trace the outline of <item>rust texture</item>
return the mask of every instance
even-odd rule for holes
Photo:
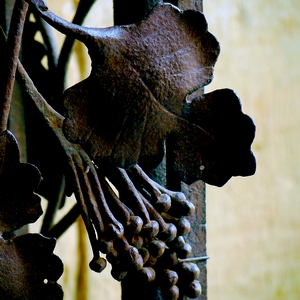
[[[178,299],[189,298],[206,299],[206,248],[204,182],[222,187],[232,176],[247,176],[255,173],[255,159],[251,149],[255,128],[251,118],[242,112],[239,98],[232,89],[224,89],[205,94],[202,88],[212,80],[213,68],[219,54],[219,43],[209,31],[202,9],[202,1],[179,1],[165,4],[160,1],[129,1],[124,3],[138,8],[134,18],[122,12],[123,4],[116,1],[115,19],[117,25],[109,28],[87,28],[80,25],[94,1],[81,0],[72,24],[53,14],[43,0],[28,0],[30,10],[38,21],[33,24],[28,18],[25,28],[24,65],[17,59],[27,8],[25,1],[17,0],[15,6],[17,21],[11,20],[19,31],[12,26],[6,42],[4,32],[1,37],[1,49],[5,49],[5,55],[11,55],[13,68],[4,65],[11,75],[1,74],[9,82],[1,91],[12,90],[15,74],[29,109],[41,125],[41,134],[50,145],[48,158],[56,154],[59,167],[52,173],[50,164],[44,164],[44,156],[36,153],[36,138],[28,133],[28,154],[32,153],[46,180],[40,191],[49,201],[42,232],[47,238],[39,234],[15,236],[15,230],[41,216],[40,200],[35,191],[41,179],[40,171],[31,164],[21,163],[18,142],[7,128],[9,105],[2,110],[4,118],[0,140],[0,179],[1,191],[0,206],[1,253],[7,275],[0,277],[6,299],[29,298],[61,299],[64,293],[56,282],[63,270],[62,263],[53,253],[55,242],[81,214],[89,237],[93,255],[89,267],[96,272],[101,272],[109,261],[112,266],[112,277],[123,282],[123,299]],[[89,77],[64,91],[64,77],[74,38],[86,44],[92,61],[92,69]],[[67,37],[59,57],[55,56],[46,24],[40,20],[39,16]],[[64,197],[73,193],[78,203],[56,224],[52,224],[55,212],[65,201]],[[166,186],[149,177],[165,157],[166,161]],[[42,67],[39,60],[28,63],[30,45],[35,45],[40,60],[45,54],[49,59],[49,71]],[[32,40],[38,29],[42,32],[46,46]],[[142,287],[143,295],[138,291],[127,293],[133,283]],[[11,92],[0,100],[10,104],[12,97]],[[10,275],[16,277],[15,289],[10,286]],[[52,79],[60,84],[51,90]],[[29,246],[36,251],[28,252]],[[27,130],[35,128],[28,125]],[[55,183],[53,188],[51,177]]]
[[[116,26],[105,29],[94,29],[73,25],[61,19],[48,10],[45,2],[39,1],[36,5],[42,16],[57,29],[66,34],[73,35],[87,45],[92,61],[92,71],[88,78],[65,91],[64,102],[67,112],[63,130],[68,139],[72,142],[82,144],[95,162],[99,165],[108,159],[123,169],[138,163],[149,169],[154,167],[163,159],[163,141],[169,136],[175,137],[172,151],[174,156],[175,170],[182,181],[189,183],[201,179],[208,183],[221,186],[233,176],[242,175],[252,175],[255,171],[255,160],[250,148],[254,135],[255,128],[251,118],[242,113],[239,97],[231,90],[226,89],[193,98],[193,93],[206,85],[212,80],[213,68],[219,53],[219,44],[212,34],[207,31],[207,23],[202,13],[194,10],[180,11],[172,5],[158,4],[143,22],[126,26]]]
[[[18,1],[17,0],[13,10],[11,25],[9,31],[7,45],[8,43],[8,48],[12,49],[10,55],[7,55],[5,60],[6,62],[5,70],[6,72],[3,77],[0,84],[0,98],[1,102],[0,127],[0,133],[7,129],[8,117],[9,117],[10,107],[14,84],[17,61],[19,54],[25,18],[28,8],[28,3],[22,0]]]
[[[207,281],[207,267],[206,262],[209,257],[208,256],[206,246],[206,210],[205,185],[203,181],[198,181],[191,185],[187,185],[181,182],[181,190],[186,196],[188,200],[195,205],[195,213],[191,215],[187,218],[190,224],[191,228],[190,232],[185,236],[185,240],[191,247],[191,253],[190,257],[194,257],[193,263],[197,265],[200,271],[199,281],[201,284],[202,289],[202,293],[196,297],[198,298],[196,299],[203,300],[207,299],[207,284],[209,284]],[[200,259],[205,258],[207,259]]]
[[[173,192],[165,189],[150,179],[137,164],[127,170],[110,165],[100,169],[92,162],[80,145],[72,144],[66,140],[62,132],[62,117],[52,110],[35,88],[21,65],[19,63],[19,83],[44,114],[45,119],[56,135],[68,159],[68,179],[79,205],[80,209],[74,208],[66,218],[77,217],[80,211],[87,229],[92,247],[94,256],[90,264],[91,269],[100,273],[106,266],[106,261],[99,255],[99,251],[107,255],[107,260],[113,265],[112,276],[117,280],[123,280],[128,273],[136,278],[142,278],[147,282],[161,278],[156,276],[156,271],[160,272],[161,268],[167,268],[176,273],[172,268],[178,268],[178,258],[186,258],[190,253],[190,249],[181,251],[185,244],[176,242],[182,240],[182,236],[188,233],[190,228],[189,222],[184,221],[184,217],[193,213],[194,205],[187,201],[182,193]],[[64,218],[61,223],[57,224],[48,234],[58,236],[66,221]],[[167,293],[169,289],[178,291],[175,280],[165,287]],[[105,179],[106,176],[118,190],[120,196],[117,196]],[[195,292],[200,292],[196,285]],[[196,279],[191,278],[191,283]]]
[[[53,254],[55,244],[55,240],[44,237],[38,234],[28,234],[19,236],[6,240],[0,237],[0,274],[1,282],[0,287],[1,299],[5,300],[22,299],[28,299],[37,300],[41,299],[54,300],[58,300],[63,299],[63,294],[61,286],[56,283],[63,271],[63,266],[61,260]]]
[[[1,111],[0,162],[0,260],[0,289],[1,299],[63,299],[62,289],[56,282],[63,272],[63,266],[61,260],[53,254],[55,239],[48,239],[38,234],[33,235],[27,234],[16,237],[14,232],[25,225],[36,221],[42,213],[40,198],[34,191],[42,179],[38,169],[33,165],[20,162],[20,152],[18,142],[12,133],[7,130],[14,85],[22,34],[28,5],[25,1],[18,0],[14,6],[7,42],[2,31],[1,42],[2,66],[0,91]]]

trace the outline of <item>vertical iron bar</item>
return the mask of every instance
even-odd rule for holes
[[[22,0],[17,0],[14,7],[12,17],[11,23],[8,35],[7,46],[8,54],[7,58],[7,62],[5,70],[6,73],[4,77],[6,81],[2,83],[0,91],[1,110],[0,121],[0,133],[6,130],[8,125],[8,120],[13,91],[14,84],[18,58],[20,50],[23,30],[25,20],[28,8],[28,3]]]
[[[175,190],[180,190],[184,192],[187,198],[195,205],[196,209],[195,215],[189,218],[192,230],[186,238],[187,242],[193,247],[193,256],[206,256],[206,219],[205,184],[201,181],[195,183],[189,186],[182,183],[174,175],[172,168],[172,158],[167,155],[166,162],[165,161],[160,165],[158,169],[151,172],[151,177],[164,186],[167,180],[168,188]],[[115,25],[122,25],[137,22],[147,15],[153,6],[160,1],[156,0],[130,0],[126,1],[120,0],[114,0],[114,19]],[[130,299],[157,300],[162,300],[158,286],[147,284],[142,287],[137,287],[134,280],[126,277],[122,284],[122,300]],[[200,300],[207,300],[207,276],[206,261],[196,262],[201,270],[200,281],[202,288],[202,295],[196,298]],[[176,0],[172,1],[168,1],[182,9],[193,9],[202,10],[202,0]],[[140,291],[144,291],[141,296]]]
[[[181,191],[185,194],[187,199],[193,203],[195,207],[195,213],[191,216],[187,217],[191,225],[191,231],[185,238],[186,242],[192,246],[192,254],[194,257],[207,256],[206,241],[206,208],[205,185],[201,180],[189,186],[183,183],[175,176],[172,168],[173,164],[173,159],[167,152],[167,186],[169,189]],[[200,272],[200,282],[202,289],[201,295],[196,298],[198,300],[207,300],[207,269],[206,260],[203,261],[194,262],[198,265]],[[174,0],[170,2],[183,10],[192,9],[203,11],[203,0]],[[186,300],[188,297],[181,297],[180,299]],[[168,149],[168,143],[167,144],[167,151]],[[172,143],[172,141],[168,142]]]

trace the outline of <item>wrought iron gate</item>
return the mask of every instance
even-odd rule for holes
[[[1,25],[4,31],[1,36],[0,87],[2,105],[0,147],[0,227],[2,235],[0,242],[0,291],[5,299],[62,299],[63,293],[57,282],[63,271],[63,263],[53,252],[55,242],[81,214],[94,252],[89,268],[100,273],[106,266],[106,259],[112,266],[112,277],[122,282],[122,299],[183,299],[188,298],[207,299],[205,183],[221,186],[233,176],[247,176],[255,173],[255,160],[251,150],[255,127],[250,117],[242,113],[239,98],[231,89],[222,89],[205,95],[202,88],[212,80],[213,68],[219,53],[219,44],[213,35],[208,31],[201,0],[180,0],[167,3],[156,0],[114,0],[114,26],[106,29],[88,28],[80,26],[95,0],[81,0],[72,24],[54,15],[43,0],[7,0],[1,2]],[[75,39],[85,43],[92,61],[92,71],[88,78],[65,90],[64,81],[70,55]],[[21,227],[38,219],[42,213],[38,193],[48,199],[48,207],[43,217],[41,234],[22,234],[18,231]],[[64,205],[65,196],[74,193],[77,203],[59,223],[53,224],[56,211]],[[52,26],[67,36],[59,56],[55,56],[53,41],[49,32]],[[43,44],[33,38],[39,30],[42,34]],[[45,55],[49,61],[46,69],[40,62]]]

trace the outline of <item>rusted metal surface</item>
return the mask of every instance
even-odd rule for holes
[[[94,256],[89,266],[95,271],[100,272],[106,265],[105,260],[99,256],[99,250],[107,255],[107,259],[112,265],[113,269],[112,274],[115,279],[122,280],[130,271],[133,276],[143,277],[145,281],[153,281],[156,277],[156,270],[160,270],[161,265],[171,267],[178,264],[176,256],[171,258],[171,265],[165,264],[166,257],[181,250],[181,245],[177,245],[175,241],[180,238],[176,233],[185,234],[189,231],[189,223],[182,221],[183,217],[192,213],[194,209],[193,205],[185,200],[185,196],[181,193],[172,192],[165,189],[153,181],[136,165],[127,171],[110,165],[98,170],[79,145],[72,144],[65,139],[61,130],[62,118],[50,108],[40,94],[36,91],[20,64],[19,69],[19,80],[20,84],[34,100],[36,104],[45,115],[47,121],[56,134],[61,143],[63,149],[68,157],[69,165],[69,179],[81,210],[82,215],[89,234]],[[108,184],[105,177],[109,179],[119,191],[118,197]],[[167,244],[169,249],[173,249],[171,241],[174,245],[175,252],[164,254]],[[190,252],[180,252],[179,257],[185,258]]]
[[[206,247],[206,206],[205,185],[203,181],[198,181],[190,185],[187,185],[181,182],[181,190],[186,196],[189,201],[194,204],[195,208],[195,213],[191,215],[187,218],[190,223],[191,229],[185,237],[185,242],[191,245],[191,252],[190,257],[192,257],[192,262],[197,265],[200,271],[199,281],[201,285],[202,290],[201,294],[196,297],[196,299],[201,300],[207,300],[207,285],[209,284],[207,281],[207,259],[209,258]]]
[[[6,130],[9,116],[12,95],[13,91],[17,61],[19,54],[21,43],[22,35],[25,19],[26,14],[28,9],[28,3],[22,0],[18,0],[15,5],[12,16],[12,20],[8,36],[7,47],[11,49],[10,53],[5,57],[6,65],[4,69],[4,75],[0,84],[0,98],[1,102],[0,127],[0,133]]]
[[[20,163],[20,154],[17,141],[10,131],[4,131],[0,136],[0,219],[0,227],[1,233],[10,233],[26,224],[35,222],[42,215],[42,210],[40,202],[41,200],[39,196],[32,191],[37,187],[41,180],[41,175],[38,169],[32,165],[24,163]]]
[[[78,39],[86,45],[92,60],[92,71],[88,78],[65,91],[63,95],[66,117],[59,114],[61,104],[51,106],[36,87],[20,62],[14,57],[18,81],[24,93],[51,134],[62,163],[61,167],[66,179],[65,194],[75,193],[77,203],[65,217],[51,229],[44,234],[58,238],[80,214],[84,220],[93,252],[90,268],[99,273],[106,267],[106,261],[99,253],[104,253],[112,268],[112,275],[116,280],[123,281],[125,300],[133,282],[144,289],[143,299],[181,299],[185,297],[206,299],[205,201],[203,195],[199,196],[199,191],[204,192],[203,181],[220,186],[224,184],[233,176],[246,176],[255,173],[255,160],[251,150],[255,127],[251,119],[241,111],[240,100],[232,90],[224,89],[203,95],[202,88],[212,80],[213,68],[219,53],[219,44],[213,35],[207,31],[207,25],[204,15],[198,10],[181,10],[170,4],[164,4],[157,1],[139,1],[136,23],[131,25],[132,20],[119,18],[117,22],[129,24],[116,26],[104,29],[88,28],[69,23],[51,12],[43,0],[28,1],[33,9],[55,28],[66,34],[69,40]],[[12,185],[7,185],[7,192],[0,200],[8,198],[14,209],[2,206],[12,213],[21,208],[8,197],[22,198],[25,204],[33,197],[36,201],[24,207],[22,213],[26,216],[14,221],[3,230],[8,241],[3,241],[3,254],[7,263],[16,261],[16,256],[6,257],[8,243],[19,246],[26,252],[26,242],[17,244],[22,238],[11,238],[15,229],[39,217],[39,198],[33,193],[39,173],[34,166],[19,163],[17,143],[6,129],[6,120],[0,142],[3,178],[16,185],[14,166],[24,168],[30,179],[30,184],[22,176],[20,194],[11,193]],[[180,180],[192,185],[182,188],[185,193],[168,189],[151,179],[143,169],[149,171],[158,165],[165,155],[165,144],[167,142],[167,175],[167,185],[180,190]],[[53,299],[61,299],[62,293],[55,282],[61,274],[62,268],[56,257],[52,269],[55,275],[48,276],[53,285],[45,285],[53,288]],[[36,297],[34,292],[44,293],[45,283],[39,287],[40,274],[37,279],[29,277],[19,286],[28,286],[26,292]],[[71,45],[67,43],[62,66],[66,66]],[[43,245],[43,237],[33,238],[28,235],[28,244],[37,240],[39,245]],[[20,39],[11,46],[7,46],[9,53],[20,46]],[[94,1],[81,1],[87,12]],[[131,292],[131,299],[141,298],[140,292]],[[5,218],[6,211],[0,217],[4,225],[8,224]],[[193,2],[194,8],[201,9],[201,2]],[[47,100],[52,103],[50,95],[44,90]],[[36,29],[32,27],[28,34],[33,36]],[[36,263],[25,255],[31,266]],[[20,16],[20,25],[26,16]],[[79,23],[83,20],[84,14],[79,17]],[[45,266],[40,265],[42,274]],[[28,287],[32,283],[36,289]]]
[[[61,260],[52,253],[55,246],[55,240],[44,237],[38,234],[27,234],[6,240],[0,237],[0,286],[1,300],[27,299],[38,300],[38,299],[57,300],[63,299],[63,294],[61,286],[56,283],[63,271],[63,266]]]
[[[51,24],[64,33],[73,35],[87,45],[92,61],[92,71],[88,78],[65,91],[64,98],[67,114],[64,124],[64,133],[71,142],[82,144],[95,162],[100,165],[104,160],[110,160],[120,167],[125,168],[137,163],[154,168],[163,158],[163,141],[169,136],[175,136],[176,141],[173,145],[175,170],[182,181],[189,183],[201,179],[208,183],[220,186],[226,183],[231,176],[242,175],[252,175],[255,171],[255,160],[250,148],[254,135],[255,128],[251,119],[242,113],[239,99],[233,91],[225,89],[192,99],[193,92],[200,89],[212,80],[213,68],[219,52],[219,43],[207,30],[207,23],[202,13],[193,10],[181,11],[170,5],[158,4],[147,19],[140,23],[123,27],[117,26],[106,29],[92,29],[73,25],[61,19],[48,10],[44,1],[41,7],[37,6],[42,16]],[[230,113],[230,120],[224,123],[220,117],[225,118]],[[243,161],[236,159],[237,151]]]
[[[2,299],[62,299],[63,295],[62,289],[56,282],[61,275],[63,267],[60,259],[52,253],[55,245],[55,240],[48,241],[44,236],[26,234],[18,237],[14,236],[16,231],[25,225],[36,221],[42,213],[41,198],[33,191],[41,181],[41,175],[38,169],[33,165],[20,162],[20,152],[17,140],[8,129],[8,120],[13,93],[15,74],[17,66],[23,28],[28,7],[26,2],[19,0],[15,4],[12,16],[12,23],[10,27],[7,44],[3,34],[1,40],[2,59],[4,60],[1,76],[0,98],[1,106],[0,164],[0,262],[0,291]]]

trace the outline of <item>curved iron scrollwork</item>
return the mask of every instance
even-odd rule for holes
[[[92,71],[88,78],[65,90],[62,96],[66,113],[64,118],[57,95],[63,92],[42,88],[52,83],[38,76],[28,64],[29,76],[17,58],[21,40],[9,41],[22,32],[28,4],[22,0],[17,0],[15,10],[23,13],[16,22],[20,31],[9,32],[7,43],[3,35],[1,42],[12,62],[11,74],[17,73],[18,82],[26,98],[36,111],[59,156],[62,167],[57,177],[65,176],[64,194],[75,194],[77,203],[59,223],[51,226],[51,220],[42,233],[50,237],[59,237],[80,214],[84,221],[93,251],[90,269],[100,273],[106,266],[106,261],[99,252],[106,254],[106,258],[112,266],[112,276],[120,281],[129,276],[140,282],[161,282],[160,289],[164,299],[176,299],[183,295],[194,298],[200,294],[199,269],[192,259],[208,259],[204,257],[190,259],[191,247],[183,238],[190,231],[190,224],[186,217],[194,213],[195,207],[182,193],[169,190],[152,180],[146,173],[161,162],[165,154],[165,141],[168,140],[168,154],[172,157],[173,167],[177,177],[184,182],[191,183],[199,180],[222,187],[232,176],[247,176],[255,173],[255,159],[251,150],[255,127],[250,117],[242,112],[239,98],[231,89],[223,89],[203,95],[202,88],[212,80],[213,68],[219,53],[219,43],[207,29],[207,23],[203,14],[196,10],[181,10],[170,4],[157,3],[145,20],[134,24],[114,26],[109,28],[88,28],[70,23],[53,14],[42,0],[28,0],[37,20],[39,15],[55,28],[70,37],[80,40],[87,46],[92,62]],[[12,94],[3,97],[4,106],[0,142],[0,173],[1,196],[0,221],[2,233],[0,249],[4,272],[0,277],[3,293],[10,297],[12,292],[6,270],[17,261],[25,276],[14,293],[20,294],[24,286],[31,299],[38,299],[38,295],[51,294],[52,299],[62,299],[62,292],[56,282],[62,272],[61,261],[52,254],[54,241],[39,235],[27,235],[14,237],[14,231],[23,225],[36,220],[41,214],[39,198],[33,191],[40,180],[40,172],[32,165],[20,163],[17,141],[7,129],[7,117]],[[52,196],[44,185],[38,191],[51,201]],[[81,1],[80,6],[87,12],[94,1]],[[35,27],[31,23],[29,35],[34,37]],[[27,249],[30,244],[37,249],[30,254]],[[13,79],[5,87],[6,92],[13,84]],[[46,178],[53,176],[45,169]],[[36,77],[35,85],[29,77]],[[78,23],[82,22],[83,17],[78,17]],[[16,270],[15,277],[22,276]],[[35,274],[33,279],[28,273]],[[58,63],[53,61],[54,68]]]

